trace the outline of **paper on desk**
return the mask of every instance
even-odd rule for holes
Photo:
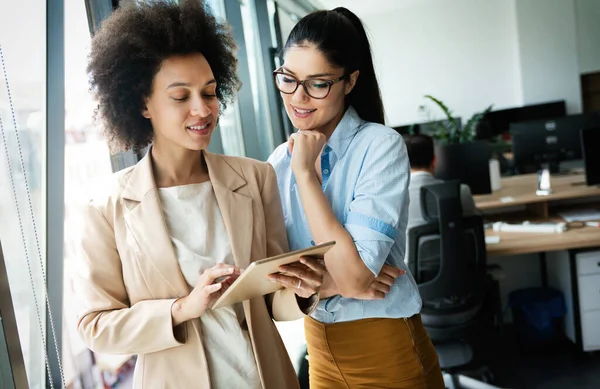
[[[489,235],[485,236],[485,243],[488,244],[498,244],[500,241],[500,236],[492,235]]]
[[[566,222],[581,221],[591,221],[600,220],[600,210],[596,209],[586,209],[582,210],[567,211],[558,213]]]

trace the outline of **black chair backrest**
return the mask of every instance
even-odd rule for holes
[[[427,223],[411,228],[408,233],[409,256],[408,261],[409,267],[419,286],[421,296],[424,302],[445,299],[450,301],[463,302],[471,296],[482,294],[486,271],[486,249],[482,217],[477,215],[463,217],[460,195],[460,182],[455,180],[437,184],[421,187],[421,207],[423,215]],[[422,267],[421,246],[422,242],[431,237],[439,240],[439,267],[436,262],[436,274],[430,279],[422,279],[421,272]]]

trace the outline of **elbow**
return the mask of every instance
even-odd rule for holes
[[[100,353],[120,354],[110,347],[110,342],[106,341],[106,333],[100,329],[97,322],[99,318],[98,315],[89,314],[80,318],[77,326],[77,330],[80,337],[87,347],[94,352]]]
[[[337,286],[339,294],[345,298],[355,298],[366,291],[374,280],[375,276],[363,261],[360,255],[355,250],[354,252],[341,255],[342,258],[350,258],[354,257],[351,266],[344,264],[341,270],[338,266],[338,270],[332,275]]]
[[[102,353],[106,351],[102,346],[101,336],[95,328],[95,325],[93,324],[94,320],[90,320],[89,315],[87,315],[79,319],[77,327],[77,331],[80,337],[86,346],[91,350],[95,352]]]

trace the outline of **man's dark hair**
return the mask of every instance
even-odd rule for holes
[[[411,166],[411,168],[424,169],[430,168],[434,158],[434,143],[432,137],[422,134],[410,135],[404,136],[404,138]]]
[[[237,60],[234,55],[235,43],[226,24],[218,22],[202,0],[145,0],[127,4],[118,9],[104,22],[92,41],[88,69],[91,87],[99,103],[95,117],[102,122],[104,132],[113,149],[133,149],[137,151],[145,147],[152,141],[153,131],[150,121],[141,115],[146,99],[151,95],[153,81],[163,61],[169,57],[200,53],[206,58],[217,82],[216,93],[222,112],[235,95],[240,84],[237,74]]]

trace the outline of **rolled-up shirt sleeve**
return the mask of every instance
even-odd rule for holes
[[[376,276],[381,270],[399,233],[399,227],[407,223],[401,223],[401,218],[407,218],[408,187],[410,176],[410,171],[408,155],[402,137],[398,134],[389,134],[373,140],[366,151],[361,169],[356,182],[353,198],[344,225],[354,240],[358,252],[368,269]]]

